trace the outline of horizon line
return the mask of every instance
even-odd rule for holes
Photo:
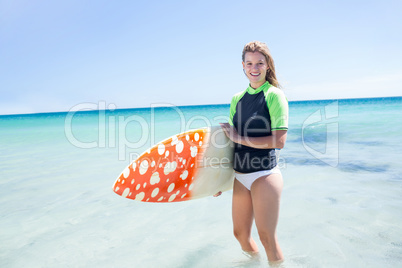
[[[81,113],[88,113],[100,111],[108,111],[113,112],[127,110],[133,110],[148,109],[153,108],[149,106],[147,107],[143,106],[141,107],[122,108],[112,109],[93,109],[73,111],[72,110],[66,111],[42,112],[25,113],[17,114],[0,114],[0,117],[11,116],[27,116],[53,114],[61,114],[65,113],[66,114],[70,112]],[[364,97],[346,98],[324,99],[314,99],[298,100],[294,100],[288,101],[289,104],[293,103],[312,102],[328,101],[345,100],[352,100],[375,99],[385,99],[398,98],[402,98],[402,96],[384,96],[382,97]],[[160,106],[152,107],[155,109],[168,108],[173,107],[184,108],[188,107],[207,106],[226,105],[230,105],[230,103],[218,103],[214,104],[198,104],[182,105]]]

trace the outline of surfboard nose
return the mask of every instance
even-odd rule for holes
[[[191,193],[194,186],[194,179],[197,167],[197,156],[204,150],[203,142],[207,133],[207,128],[186,132],[167,139],[154,146],[142,154],[127,167],[125,168],[116,181],[113,187],[114,192],[126,198],[146,202],[177,202],[191,199]]]

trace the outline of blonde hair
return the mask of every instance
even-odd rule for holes
[[[282,88],[281,87],[276,77],[275,67],[273,59],[269,50],[266,44],[262,42],[258,41],[254,41],[247,43],[244,47],[242,54],[242,60],[244,63],[245,59],[245,54],[248,52],[259,52],[265,56],[269,68],[267,71],[266,76],[266,80],[272,85],[278,88]]]

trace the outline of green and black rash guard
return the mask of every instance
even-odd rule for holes
[[[240,135],[250,137],[259,137],[272,135],[273,130],[288,130],[288,102],[283,91],[266,82],[256,90],[250,86],[244,91],[236,94],[232,99],[230,107],[230,115],[229,124],[234,127]],[[241,173],[249,173],[264,170],[269,170],[275,167],[277,164],[275,148],[269,149],[259,149],[235,143],[234,156],[234,170]]]

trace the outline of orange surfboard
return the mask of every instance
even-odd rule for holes
[[[126,198],[144,202],[174,202],[185,201],[214,195],[220,191],[232,190],[234,177],[233,164],[233,144],[226,136],[220,126],[215,126],[188,131],[171,137],[155,145],[142,154],[128,166],[126,167],[117,179],[113,187],[114,192]]]

